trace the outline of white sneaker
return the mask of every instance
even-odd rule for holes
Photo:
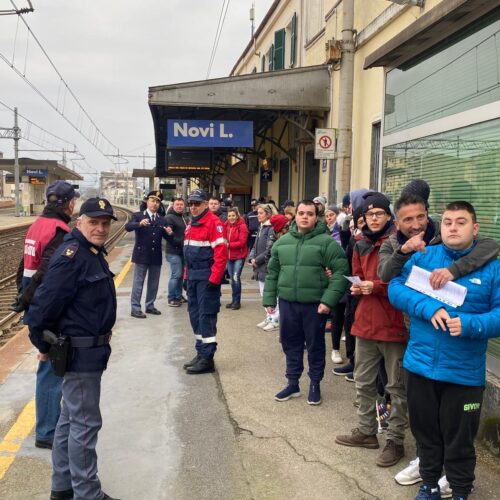
[[[262,329],[265,331],[272,331],[279,330],[279,322],[271,321]]]
[[[412,485],[422,481],[419,470],[419,457],[411,461],[408,466],[397,474],[394,479],[398,484],[403,485]]]
[[[259,328],[263,329],[268,325],[270,321],[267,318],[265,319],[256,325]]]
[[[452,496],[452,491],[446,477],[446,475],[445,475],[439,479],[438,483],[440,490],[441,498],[451,498]]]
[[[339,364],[343,363],[343,359],[341,355],[339,350],[332,350],[331,358],[333,363],[338,364]]]

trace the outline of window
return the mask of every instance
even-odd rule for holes
[[[306,4],[306,43],[313,39],[323,28],[324,23],[323,6],[323,0],[309,0]]]
[[[372,124],[371,156],[370,175],[370,188],[378,191],[380,172],[380,145],[381,125],[381,121]]]
[[[295,67],[297,60],[297,35],[298,37],[297,28],[297,15],[298,14],[294,13],[291,20],[286,27],[285,46],[285,62],[288,56],[288,67]]]
[[[318,196],[319,190],[319,160],[315,160],[313,151],[306,152],[305,165],[304,192],[304,199],[308,199],[312,200],[314,197]]]
[[[273,69],[276,70],[284,69],[285,65],[285,36],[286,32],[285,29],[281,29],[275,32],[274,41],[275,39],[274,46],[274,62]]]
[[[281,207],[285,201],[289,199],[289,187],[290,175],[289,160],[290,159],[286,158],[279,161],[279,206]]]
[[[268,63],[268,70],[271,71],[274,69],[274,44],[272,44],[269,49],[267,55],[266,55]]]

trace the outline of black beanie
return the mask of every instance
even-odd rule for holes
[[[383,210],[389,215],[391,215],[390,202],[388,198],[383,194],[379,192],[370,191],[363,196],[362,210],[363,216],[369,210],[373,208],[378,208]]]
[[[427,204],[430,194],[430,188],[427,182],[421,179],[414,179],[405,186],[402,191],[401,195],[408,194],[412,194],[420,196]]]

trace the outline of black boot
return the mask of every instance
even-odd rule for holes
[[[197,374],[210,373],[215,371],[215,368],[213,358],[209,359],[204,358],[200,357],[198,361],[194,364],[186,368],[186,372],[189,374]]]
[[[232,301],[231,303],[226,304],[226,307],[227,309],[231,309],[233,305]]]
[[[189,361],[184,364],[183,367],[185,369],[186,369],[191,366],[192,366],[197,363],[200,358],[200,356],[198,353],[196,356]]]
[[[67,489],[69,490],[59,491],[52,490],[50,496],[50,500],[69,500],[73,499],[73,489]]]
[[[239,310],[241,307],[240,303],[233,303],[231,307],[232,310]]]

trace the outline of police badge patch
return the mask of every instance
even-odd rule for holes
[[[223,226],[217,225],[216,228],[217,232],[222,233],[223,231]]]
[[[78,244],[71,244],[65,249],[63,251],[61,255],[62,255],[69,258],[73,258],[77,251],[79,247]]]

